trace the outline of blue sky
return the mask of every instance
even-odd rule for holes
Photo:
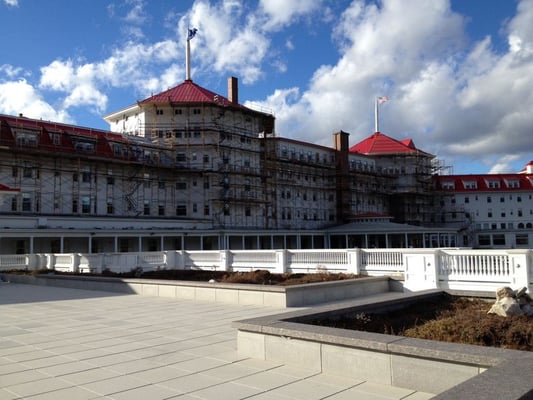
[[[374,98],[386,95],[390,100],[380,107],[380,131],[397,139],[412,138],[418,148],[434,154],[452,168],[442,172],[465,173],[516,172],[532,159],[533,141],[533,0],[330,0],[198,0],[194,1],[146,0],[0,0],[0,33],[2,48],[0,63],[0,112],[107,129],[101,117],[182,82],[185,78],[185,40],[188,26],[199,28],[192,42],[192,80],[211,90],[226,96],[228,75],[239,77],[241,103],[261,105],[276,115],[277,135],[332,146],[332,133],[342,129],[350,133],[350,144],[355,144],[374,132]]]

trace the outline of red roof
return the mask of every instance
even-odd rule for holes
[[[20,189],[16,189],[10,188],[10,187],[0,183],[0,192],[10,192],[15,193],[20,191]]]
[[[484,175],[438,175],[434,176],[437,190],[441,190],[449,192],[506,192],[531,191],[533,188],[533,175],[529,174],[486,174]]]
[[[399,141],[379,132],[377,132],[350,148],[350,152],[355,152],[368,155],[387,154],[401,154],[420,153],[424,153],[416,148],[412,139],[406,139]]]
[[[247,109],[247,108],[237,103],[233,103],[227,98],[202,87],[196,84],[191,80],[185,80],[184,82],[174,87],[145,99],[139,102],[142,104],[159,103],[208,103],[212,104],[237,107],[243,109]]]

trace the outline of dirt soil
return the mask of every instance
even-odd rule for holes
[[[503,317],[486,313],[494,302],[477,299],[454,298],[450,295],[439,299],[423,301],[401,310],[385,314],[358,313],[336,320],[329,319],[312,321],[313,324],[333,327],[404,336],[408,337],[467,344],[531,351],[533,350],[533,317],[522,316]]]
[[[176,280],[193,281],[200,281],[207,282],[213,279],[218,282],[227,283],[255,284],[262,285],[279,285],[283,286],[341,280],[358,278],[359,276],[351,274],[333,273],[292,274],[288,273],[279,274],[270,272],[265,270],[259,270],[247,272],[206,271],[202,270],[162,270],[158,271],[143,272],[139,278],[154,279]]]
[[[149,271],[134,270],[124,273],[117,273],[109,271],[103,271],[102,274],[84,274],[62,273],[55,272],[55,274],[68,275],[93,276],[101,276],[125,278],[155,279],[206,282],[214,279],[216,282],[267,285],[277,285],[284,286],[352,279],[364,277],[360,275],[339,273],[329,273],[325,272],[304,274],[302,273],[295,274],[291,273],[271,273],[265,270],[259,270],[247,272],[210,271],[200,270],[169,270]],[[50,270],[45,269],[36,271],[4,271],[14,273],[49,274]]]

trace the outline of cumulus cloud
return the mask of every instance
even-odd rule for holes
[[[322,1],[312,0],[289,1],[279,0],[260,1],[257,9],[247,9],[243,1],[235,0],[225,0],[218,2],[212,2],[205,0],[197,0],[188,12],[180,18],[178,32],[184,33],[188,27],[195,27],[199,29],[198,33],[191,45],[194,51],[194,60],[199,60],[194,66],[200,71],[213,70],[220,74],[234,74],[239,75],[245,84],[251,84],[264,77],[264,69],[265,63],[273,66],[278,71],[283,73],[288,70],[285,63],[269,57],[276,57],[272,49],[272,33],[297,22],[300,18],[312,15],[320,10]],[[291,48],[292,44],[288,39],[287,46]]]
[[[533,121],[533,114],[529,110],[533,100],[533,28],[530,22],[533,18],[533,2],[521,1],[518,5],[516,16],[506,25],[509,46],[508,51],[499,54],[493,47],[489,36],[469,47],[466,35],[464,17],[453,12],[448,0],[425,2],[413,0],[384,0],[377,3],[353,2],[342,15],[333,33],[341,52],[340,59],[331,65],[324,65],[316,71],[305,91],[299,92],[278,90],[261,103],[276,110],[278,133],[328,145],[332,142],[328,134],[341,129],[351,132],[351,144],[373,133],[373,102],[376,95],[388,95],[392,100],[381,107],[381,131],[399,139],[411,136],[417,146],[451,162],[460,156],[466,156],[484,163],[495,171],[505,171],[516,159],[529,157],[526,152],[533,147],[533,139],[530,132]],[[409,24],[397,16],[409,14]],[[282,96],[291,96],[291,101],[283,101]]]
[[[16,7],[19,5],[18,2],[18,0],[3,0],[4,3],[9,6]]]
[[[533,21],[533,2],[526,0],[517,1],[516,15],[503,24],[501,31],[507,38],[507,49],[496,49],[490,35],[472,43],[467,36],[465,17],[453,11],[450,0],[388,0],[372,1],[354,0],[350,3],[330,3],[319,0],[259,0],[253,3],[241,0],[196,0],[185,13],[170,12],[161,22],[173,36],[149,42],[142,32],[151,19],[146,0],[124,0],[108,5],[109,17],[124,25],[126,39],[98,61],[72,57],[54,60],[42,67],[36,83],[32,85],[28,71],[7,64],[0,66],[0,84],[12,94],[15,86],[21,90],[18,102],[8,106],[4,92],[0,106],[4,112],[19,113],[22,105],[51,116],[55,106],[58,120],[69,118],[68,113],[73,107],[87,107],[96,114],[106,110],[109,102],[108,93],[112,88],[127,89],[139,99],[179,83],[184,77],[184,52],[187,28],[198,27],[198,33],[191,43],[193,76],[208,82],[230,74],[238,76],[247,86],[291,71],[301,45],[300,38],[292,29],[296,24],[317,36],[316,26],[329,30],[331,45],[335,48],[328,64],[318,66],[308,81],[297,87],[293,84],[278,86],[273,80],[271,94],[252,101],[275,112],[278,134],[331,146],[331,134],[341,129],[350,132],[352,145],[374,131],[374,98],[385,94],[391,100],[381,107],[380,131],[399,139],[411,136],[418,147],[445,159],[450,164],[464,157],[485,163],[487,170],[502,172],[515,167],[517,160],[529,158],[533,142],[530,130],[533,125],[533,114],[529,109],[533,101]],[[59,97],[52,108],[44,99],[50,92]],[[397,16],[409,15],[409,23]],[[29,99],[30,94],[36,98],[33,104]],[[15,0],[3,0],[16,6]]]
[[[26,116],[32,118],[38,118],[61,122],[73,123],[73,120],[66,110],[54,107],[45,101],[40,93],[30,84],[26,80],[22,80],[0,83],[0,110],[4,113],[14,115],[21,113]]]
[[[276,0],[260,0],[259,4],[262,12],[264,13],[264,29],[269,30],[276,30],[293,23],[296,19],[310,14],[318,10],[322,7],[322,0],[300,0],[296,1]]]
[[[48,65],[41,68],[41,76],[39,84],[40,89],[61,92],[65,94],[62,105],[64,108],[89,106],[93,108],[96,113],[100,114],[106,110],[108,98],[103,90],[107,87],[123,88],[135,86],[139,96],[144,97],[149,93],[166,88],[177,83],[178,76],[182,69],[172,64],[161,74],[156,73],[154,66],[171,64],[177,56],[177,44],[171,40],[165,40],[149,45],[132,42],[127,42],[123,48],[115,49],[110,57],[98,62],[87,62],[81,59],[55,60]]]

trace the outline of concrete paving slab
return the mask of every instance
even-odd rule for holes
[[[182,400],[215,399],[239,399],[248,398],[256,400],[322,399],[326,398],[340,400],[342,395],[360,387],[366,389],[355,394],[384,399],[388,392],[381,385],[363,386],[366,382],[323,374],[303,368],[288,366],[281,361],[267,361],[240,356],[237,352],[237,330],[231,326],[232,321],[279,313],[282,309],[253,305],[209,303],[164,297],[153,297],[51,287],[14,284],[1,284],[0,292],[0,399],[58,400],[127,399],[178,399]],[[425,400],[424,394],[401,391],[404,396],[413,396],[411,400]]]

